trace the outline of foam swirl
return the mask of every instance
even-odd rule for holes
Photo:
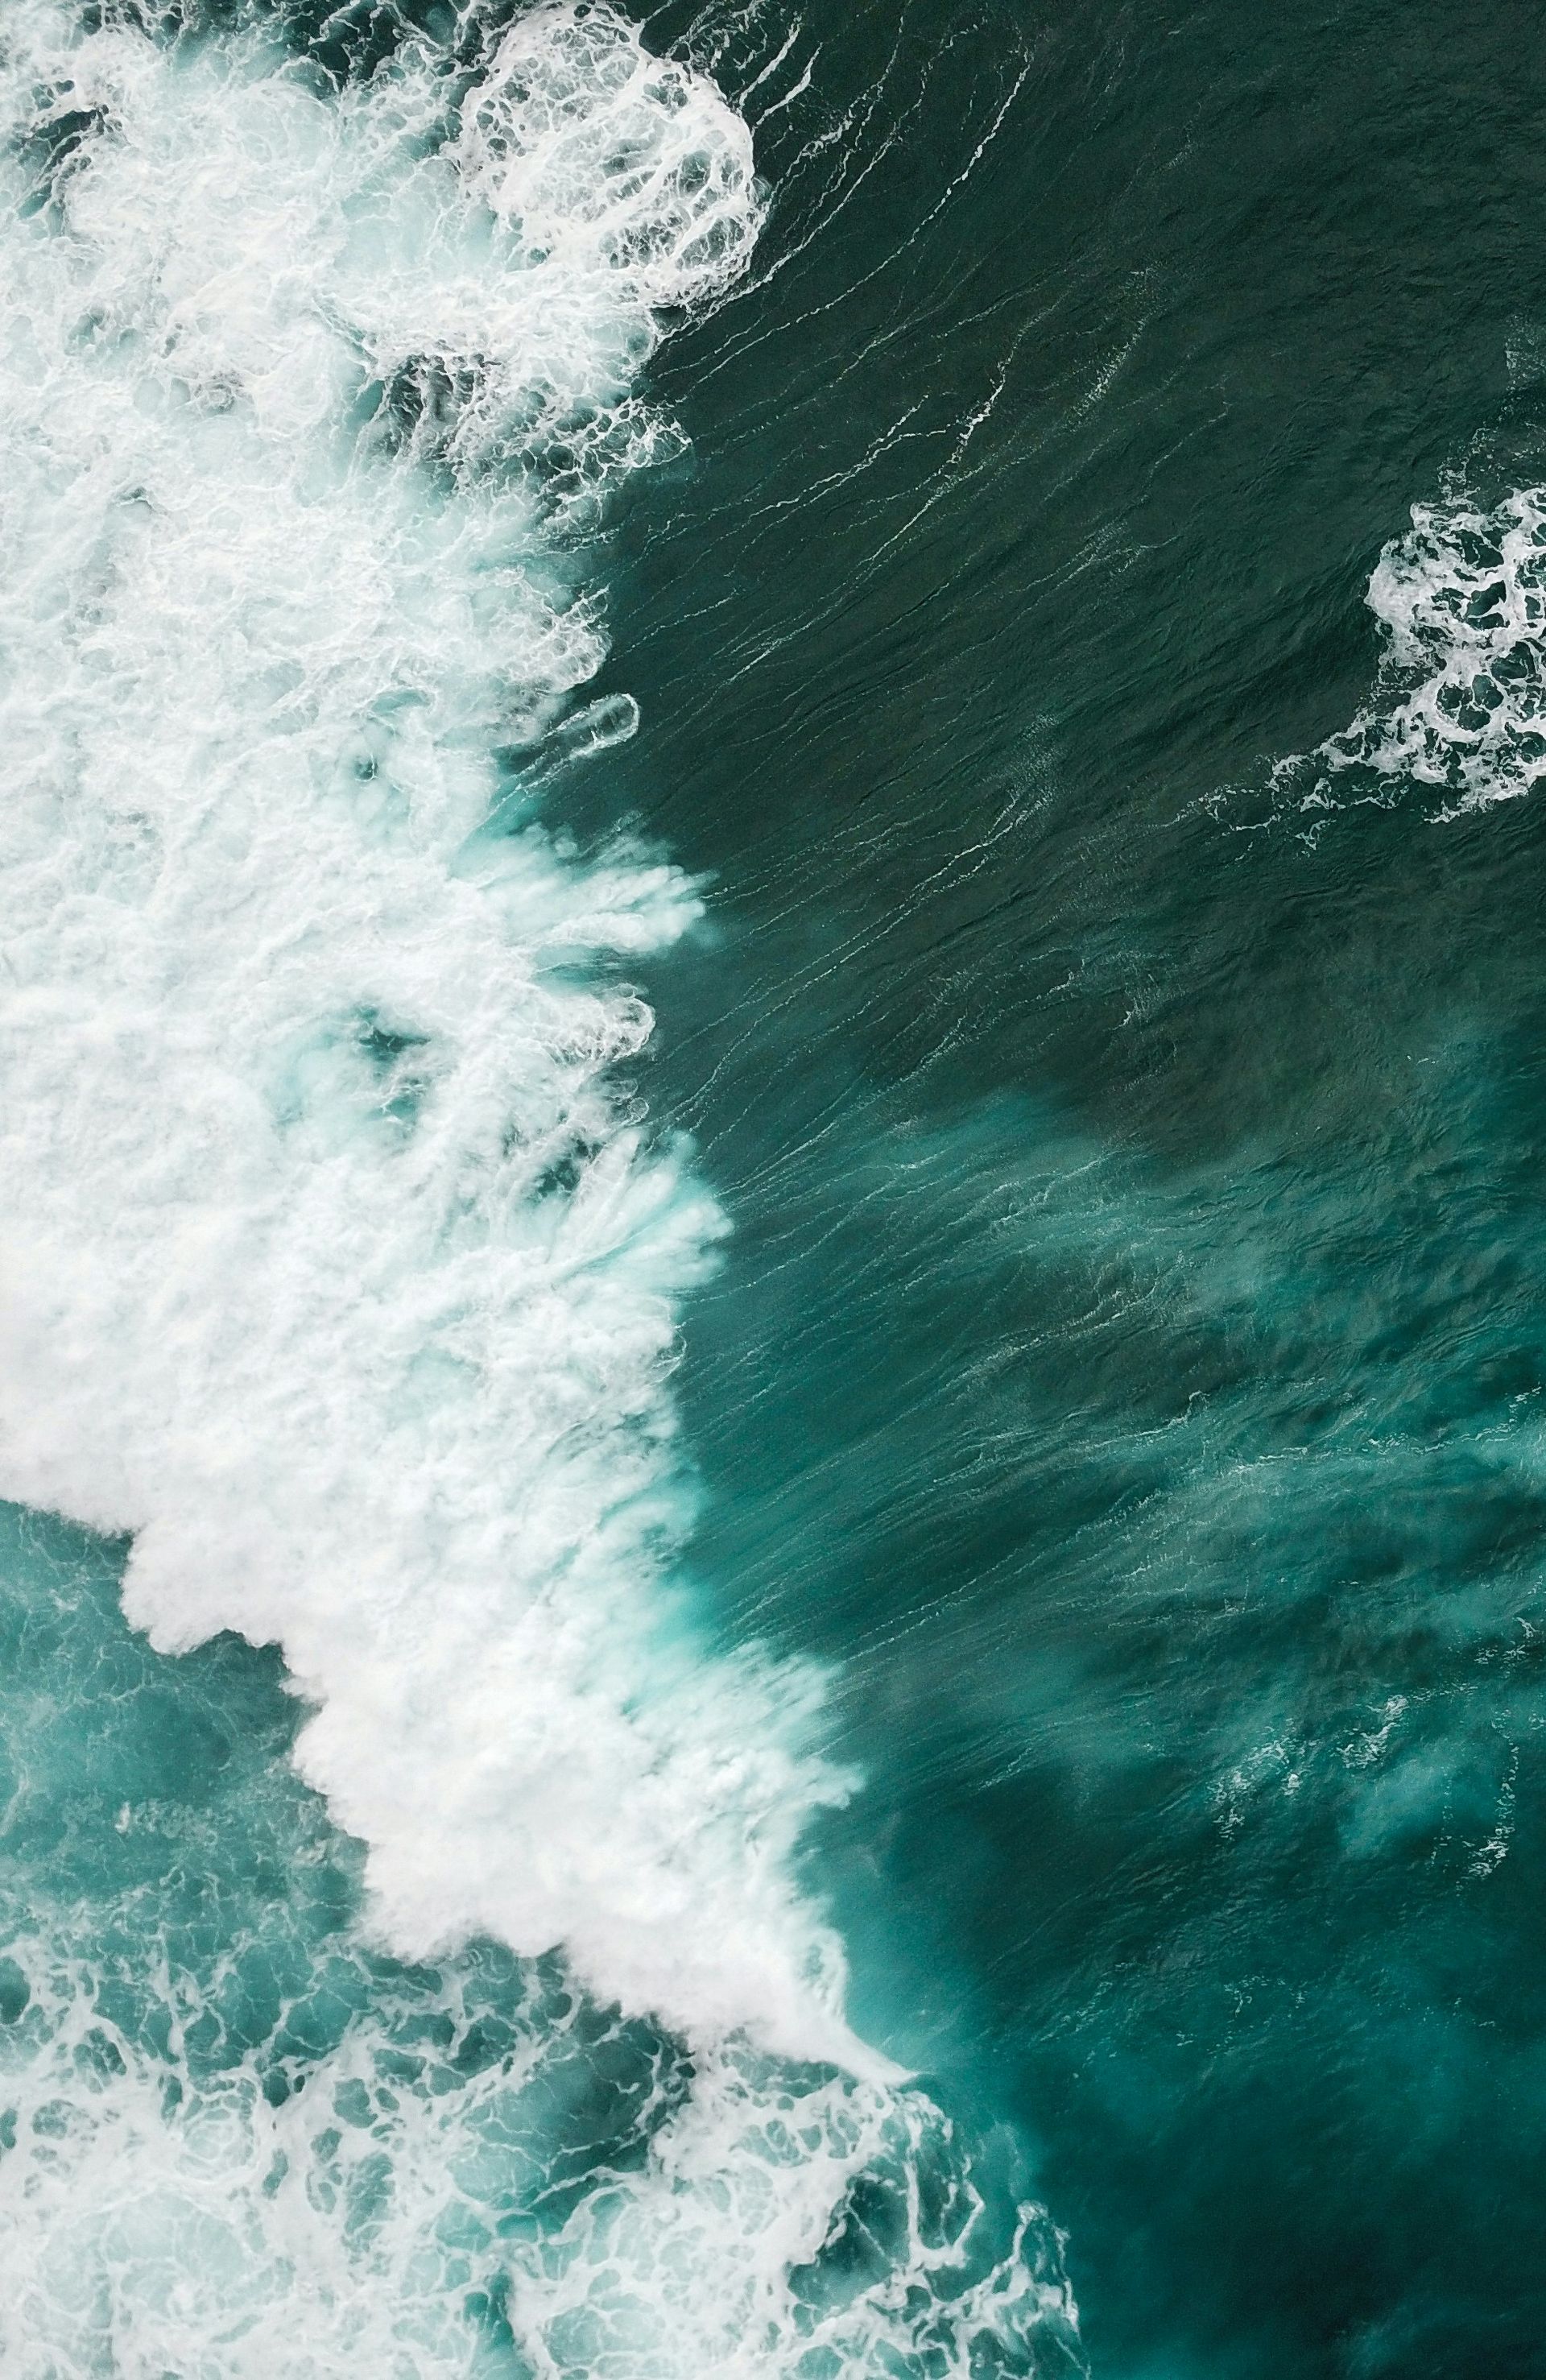
[[[1381,626],[1383,648],[1374,692],[1346,729],[1330,737],[1310,755],[1278,763],[1274,783],[1310,808],[1337,808],[1350,799],[1389,801],[1402,784],[1438,795],[1434,817],[1449,819],[1528,795],[1546,775],[1546,491],[1528,489],[1511,492],[1491,512],[1464,497],[1412,507],[1411,529],[1386,545],[1370,580],[1366,601]]]

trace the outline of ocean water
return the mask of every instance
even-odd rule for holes
[[[1546,741],[1546,175],[1531,16],[1381,0],[1358,12],[988,0],[558,6],[11,0],[3,12],[0,1193],[0,2373],[134,2380],[1442,2380],[1546,2372],[1541,1967],[1546,1105],[1538,942]]]

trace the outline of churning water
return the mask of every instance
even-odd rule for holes
[[[1385,1],[1349,16],[991,0],[669,5],[639,23],[602,0],[9,0],[0,15],[0,2372],[6,2380],[1370,2380],[1546,2372],[1540,2180],[1546,1092],[1537,950],[1546,717],[1546,198],[1526,23]]]

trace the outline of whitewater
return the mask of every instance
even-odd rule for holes
[[[795,1870],[810,1819],[856,1783],[822,1753],[820,1674],[755,1651],[709,1654],[679,1576],[694,1490],[669,1388],[688,1293],[713,1267],[726,1223],[686,1145],[647,1114],[636,1079],[654,1023],[635,974],[700,920],[701,888],[625,835],[582,853],[562,832],[564,774],[624,744],[640,723],[626,695],[586,698],[609,647],[598,540],[620,487],[683,445],[639,379],[669,321],[715,306],[750,261],[766,204],[746,126],[702,73],[654,55],[609,6],[542,7],[442,40],[409,31],[374,74],[339,88],[259,18],[169,32],[124,12],[20,0],[4,24],[0,639],[6,795],[0,820],[0,1494],[127,1543],[123,1609],[163,1655],[232,1633],[279,1648],[306,1718],[271,1826],[278,1857],[315,1864],[335,1828],[364,1845],[363,1897],[349,1937],[315,1953],[345,2012],[283,2079],[260,2042],[193,2059],[200,1985],[166,1970],[170,2029],[111,2017],[71,1912],[37,1907],[8,1953],[18,2018],[3,2040],[0,2359],[7,2374],[761,2374],[975,2373],[1077,2359],[1072,2311],[1045,2217],[984,2180],[945,2115],[847,2025],[842,1944]],[[631,2156],[550,2220],[540,2100],[577,2059],[594,2090],[626,2049]],[[479,1946],[514,1955],[497,2057],[468,2050]],[[881,2180],[896,2216],[868,2257],[831,2253]]]

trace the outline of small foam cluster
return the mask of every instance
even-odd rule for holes
[[[1373,695],[1348,726],[1307,757],[1278,764],[1275,780],[1310,807],[1336,806],[1350,797],[1389,801],[1403,784],[1438,793],[1437,817],[1449,818],[1525,796],[1546,779],[1546,490],[1513,492],[1490,513],[1465,499],[1413,506],[1411,530],[1386,546],[1371,578],[1367,599],[1384,634],[1384,648]]]
[[[762,215],[748,126],[729,109],[704,107],[702,82],[684,67],[645,52],[635,30],[603,6],[521,18],[505,37],[464,112],[457,157],[464,178],[501,220],[517,226],[528,260],[575,277],[601,268],[623,277],[650,307],[700,306],[739,275],[750,259]]]

